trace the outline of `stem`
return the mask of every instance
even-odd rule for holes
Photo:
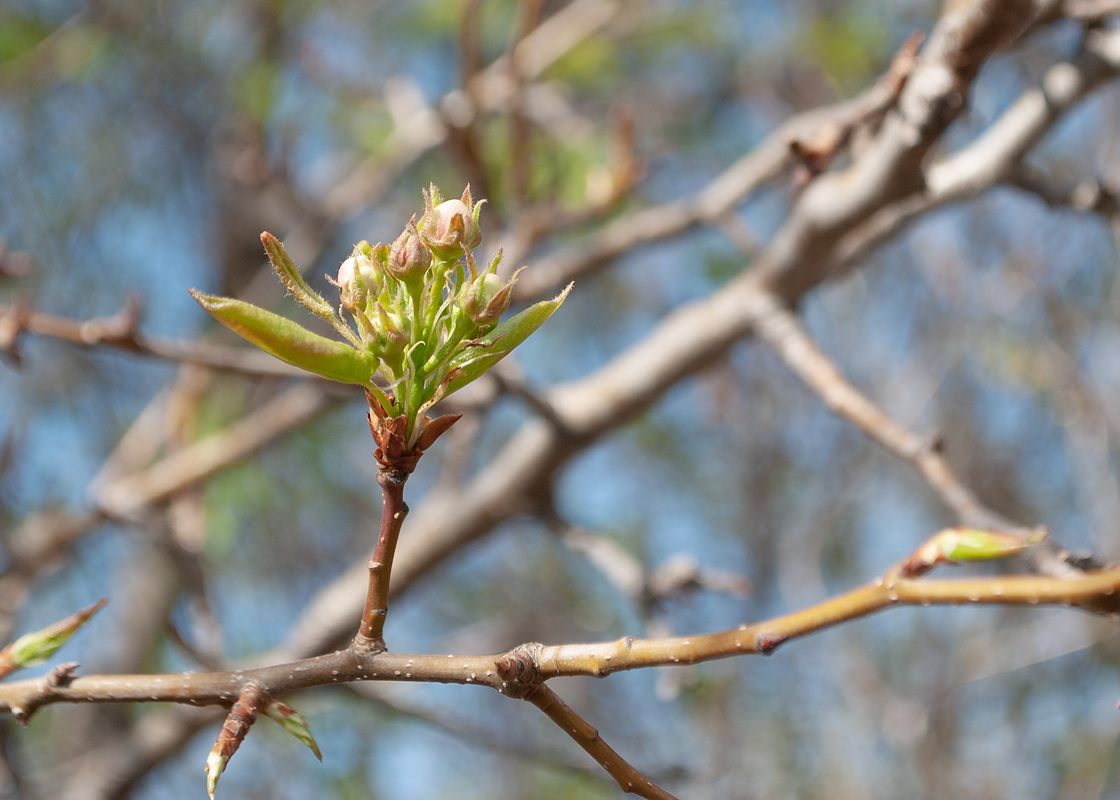
[[[648,800],[678,800],[674,796],[655,784],[625,760],[603,740],[598,730],[582,718],[547,686],[541,685],[525,698],[542,711],[602,766],[626,793],[633,793]]]
[[[383,629],[387,613],[390,575],[396,545],[403,522],[409,510],[403,498],[404,486],[407,480],[407,473],[381,470],[377,479],[382,490],[383,508],[380,532],[374,555],[369,564],[369,581],[366,602],[359,630],[352,645],[360,653],[365,654],[384,651]]]
[[[1075,579],[1027,576],[946,580],[895,577],[893,570],[881,579],[802,610],[724,632],[697,636],[646,640],[630,638],[592,644],[522,645],[499,655],[414,655],[372,651],[364,653],[357,647],[300,661],[259,668],[225,672],[142,675],[63,676],[56,680],[38,678],[0,683],[0,711],[8,710],[24,723],[37,708],[53,703],[174,702],[194,705],[233,704],[251,682],[272,698],[314,686],[366,681],[433,682],[488,686],[506,695],[530,700],[544,682],[556,677],[587,676],[602,677],[619,670],[696,663],[730,656],[772,653],[780,644],[892,606],[988,604],[1010,606],[1061,605],[1116,611],[1110,604],[1120,592],[1120,566]],[[555,714],[562,707],[547,703]],[[541,706],[547,695],[536,697]]]

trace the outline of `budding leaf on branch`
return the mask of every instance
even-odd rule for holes
[[[303,716],[293,708],[279,701],[272,701],[266,708],[264,713],[279,724],[288,732],[311,750],[319,761],[322,762],[322,755],[316,742]]]
[[[21,636],[0,651],[0,677],[19,669],[44,663],[81,627],[98,611],[109,602],[103,597],[95,603],[43,629]]]
[[[538,302],[500,325],[451,359],[450,380],[447,391],[448,395],[475,380],[494,366],[538,329],[563,303],[572,287],[571,283],[553,300]]]
[[[1048,531],[1045,527],[1036,528],[1026,534],[1009,531],[993,531],[969,528],[954,527],[945,529],[937,533],[919,548],[902,565],[903,573],[909,575],[921,575],[939,564],[975,562],[1006,558],[1024,551],[1038,544],[1046,538]]]
[[[236,299],[208,295],[192,290],[191,294],[202,307],[224,325],[272,355],[290,364],[327,379],[344,383],[368,386],[378,367],[378,359],[371,354],[361,352],[346,344],[320,336],[281,316]]]
[[[210,800],[215,800],[215,793],[219,778],[229,760],[229,756],[225,755],[221,753],[212,751],[208,756],[205,768],[207,775],[207,790]]]

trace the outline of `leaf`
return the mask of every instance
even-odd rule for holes
[[[109,602],[104,598],[82,610],[38,631],[23,635],[11,643],[0,652],[0,676],[9,674],[15,670],[44,663],[81,627],[99,610]]]
[[[209,754],[205,767],[207,774],[207,790],[210,800],[215,800],[215,793],[219,778],[229,760],[229,756],[223,754],[219,752],[213,751]]]
[[[274,271],[294,298],[310,311],[320,317],[329,321],[334,319],[334,311],[330,304],[306,283],[300,271],[294,264],[283,245],[276,237],[266,231],[261,234],[261,240]]]
[[[942,532],[940,536],[944,537],[942,549],[944,559],[951,562],[968,562],[992,560],[1011,556],[1030,548],[1042,541],[1047,533],[1045,528],[1035,529],[1029,536],[1022,536],[1016,533],[962,528],[953,528]]]
[[[266,708],[264,713],[279,724],[288,732],[311,750],[321,763],[322,755],[316,742],[305,720],[301,714],[285,704],[278,701],[272,701]]]
[[[468,345],[450,360],[448,374],[450,378],[446,395],[450,394],[480,377],[523,342],[543,324],[561,306],[572,287],[571,283],[555,299],[535,304],[500,325],[488,334],[477,341]]]
[[[292,365],[330,380],[368,387],[379,363],[373,354],[360,352],[346,344],[320,336],[281,316],[236,299],[206,295],[191,289],[191,294],[202,307],[224,325],[272,355]]]
[[[969,528],[954,527],[941,530],[922,545],[902,565],[903,574],[912,576],[923,575],[938,564],[986,561],[1009,557],[1037,545],[1049,534],[1045,527],[1036,528],[1025,535],[1019,532],[1005,531],[993,531]]]

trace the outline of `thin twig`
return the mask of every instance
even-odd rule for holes
[[[756,335],[772,347],[786,365],[820,397],[828,408],[848,420],[874,441],[914,466],[938,495],[954,512],[961,524],[990,528],[1012,528],[1014,524],[982,504],[972,491],[959,480],[941,454],[939,437],[933,436],[921,437],[896,422],[851,384],[827,355],[818,347],[789,306],[775,295],[759,292],[746,307]]]
[[[369,580],[366,601],[358,633],[354,641],[354,647],[361,653],[384,650],[383,631],[387,613],[391,569],[397,541],[405,518],[410,510],[402,498],[407,474],[395,480],[397,474],[381,469],[376,478],[382,490],[383,505],[381,527],[373,558],[369,561]]]
[[[659,787],[626,761],[604,741],[597,730],[587,722],[545,685],[541,685],[524,698],[542,711],[605,769],[624,791],[651,800],[677,800],[674,796]]]
[[[169,702],[193,705],[230,705],[251,682],[271,697],[316,686],[362,681],[429,682],[484,685],[519,699],[552,677],[588,676],[601,677],[622,670],[696,663],[743,654],[770,654],[782,643],[891,607],[978,604],[1012,606],[1058,605],[1114,614],[1120,589],[1120,566],[1074,578],[1023,575],[954,580],[936,580],[903,576],[896,566],[878,580],[796,612],[717,633],[694,636],[647,639],[628,637],[606,642],[549,646],[525,644],[503,654],[478,656],[397,654],[386,651],[363,654],[350,649],[296,662],[226,672],[128,675],[103,675],[77,677],[63,685],[52,685],[38,678],[0,684],[0,708],[27,718],[41,706],[58,703]]]
[[[281,435],[301,426],[340,401],[339,397],[320,384],[300,383],[254,410],[219,433],[174,453],[138,473],[111,481],[97,491],[97,502],[100,510],[115,518],[134,518],[152,505],[160,503],[237,462],[249,457]]]
[[[138,302],[131,296],[124,307],[113,316],[81,320],[29,310],[17,305],[0,309],[0,330],[5,330],[4,343],[7,349],[15,346],[15,335],[21,332],[30,332],[90,349],[105,346],[179,362],[191,363],[248,375],[280,377],[308,377],[307,373],[254,348],[224,346],[201,341],[186,341],[142,334],[136,330],[139,308]],[[8,328],[14,329],[14,335],[8,336]]]

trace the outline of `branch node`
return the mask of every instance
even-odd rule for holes
[[[782,644],[789,639],[788,635],[782,634],[776,634],[768,632],[762,632],[757,635],[755,644],[757,652],[763,655],[770,655]]]
[[[80,666],[80,662],[66,662],[57,665],[51,669],[45,677],[47,684],[53,687],[65,687],[73,680],[76,669]]]
[[[518,646],[495,661],[495,669],[499,677],[505,682],[500,691],[507,696],[515,698],[526,698],[542,683],[538,666],[538,662],[543,645],[539,643],[527,643]]]

